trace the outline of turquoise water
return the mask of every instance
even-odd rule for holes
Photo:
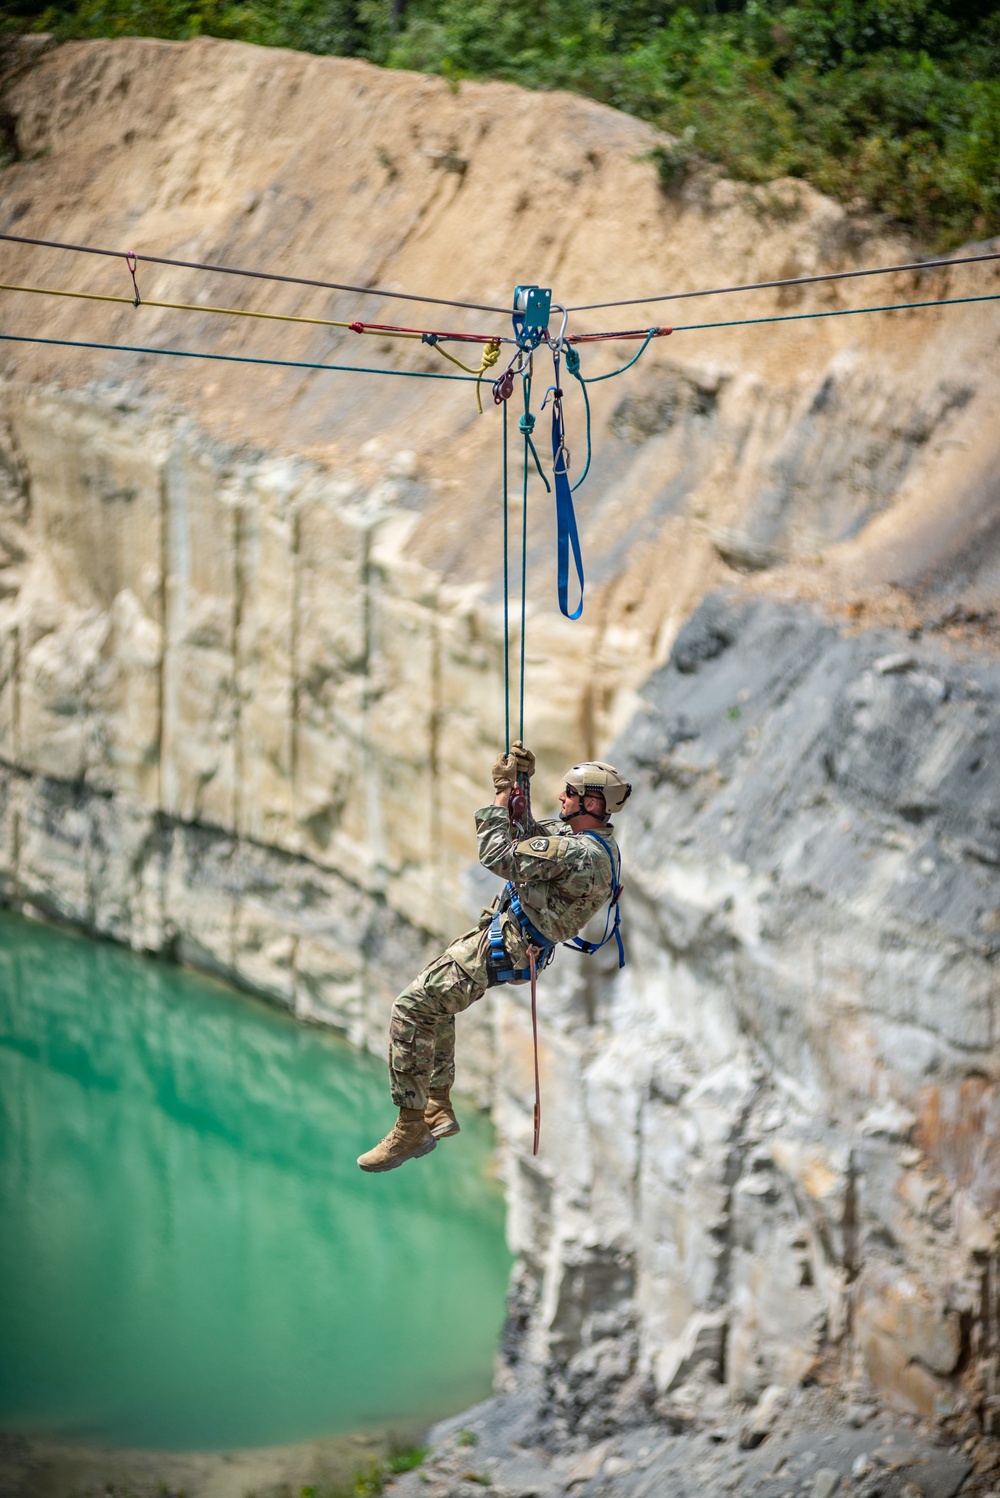
[[[463,1115],[463,1133],[424,1159],[391,1173],[367,1178],[354,1161],[391,1123],[384,1066],[332,1037],[195,975],[0,912],[0,1425],[81,1440],[180,1451],[280,1444],[459,1409],[487,1393],[510,1262],[504,1243],[502,1195],[489,1173],[491,1136],[482,1119]]]

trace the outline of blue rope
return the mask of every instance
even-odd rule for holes
[[[0,333],[0,340],[55,346],[160,355],[172,357],[209,359],[217,361],[334,372],[352,372],[475,383],[476,376],[432,372],[401,370],[233,355],[197,351],[111,344],[38,337]]]

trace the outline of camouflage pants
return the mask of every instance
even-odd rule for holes
[[[455,1016],[480,999],[492,982],[488,970],[489,934],[488,920],[457,939],[402,992],[393,1004],[389,1040],[389,1065],[391,1098],[397,1107],[425,1108],[430,1090],[451,1088],[455,1075]],[[520,934],[505,918],[503,924],[506,949],[515,967],[523,967],[527,960]]]

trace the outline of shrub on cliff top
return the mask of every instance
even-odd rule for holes
[[[1000,231],[1000,3],[996,0],[695,0],[397,0],[11,0],[6,24],[77,36],[141,34],[183,38],[202,33],[318,52],[363,56],[380,63],[437,72],[453,79],[499,77],[536,88],[569,88],[650,120],[678,137],[680,145],[664,155],[664,183],[674,183],[698,160],[719,162],[730,175],[755,183],[786,175],[802,177],[839,199],[900,221],[933,250]]]

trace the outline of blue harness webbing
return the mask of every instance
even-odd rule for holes
[[[501,898],[501,905],[492,918],[490,925],[490,953],[497,981],[503,983],[527,981],[530,977],[530,968],[519,970],[509,966],[510,959],[504,946],[500,916],[508,909],[512,912],[524,936],[539,949],[537,968],[544,966],[549,959],[556,943],[545,937],[530,920],[524,911],[513,883],[508,880]]]
[[[500,906],[491,919],[489,930],[490,957],[497,983],[523,982],[530,978],[530,968],[520,970],[512,967],[504,945],[501,921],[502,913],[510,909],[524,936],[539,949],[537,966],[540,970],[550,959],[556,943],[543,935],[531,921],[524,911],[513,883],[508,880],[502,893]],[[583,835],[595,838],[608,854],[612,867],[612,890],[604,934],[599,942],[589,942],[578,936],[562,943],[590,956],[602,948],[613,936],[617,943],[620,969],[626,964],[620,928],[620,897],[622,893],[620,855],[616,858],[613,848],[594,831],[588,830]]]
[[[625,966],[625,954],[620,928],[621,919],[620,898],[622,891],[620,853],[616,859],[614,850],[596,831],[588,830],[583,835],[592,837],[600,843],[609,857],[612,867],[612,892],[609,904],[604,934],[599,942],[589,942],[579,936],[563,943],[588,955],[592,955],[602,948],[613,936],[617,945],[619,956],[619,970]]]
[[[557,397],[553,403],[552,433],[553,473],[557,529],[557,588],[559,607],[562,614],[570,620],[578,619],[583,611],[584,571],[576,517],[568,471],[568,454],[566,450],[562,406],[562,401]],[[579,600],[575,609],[571,612],[568,599],[570,550],[573,558],[579,590]]]

